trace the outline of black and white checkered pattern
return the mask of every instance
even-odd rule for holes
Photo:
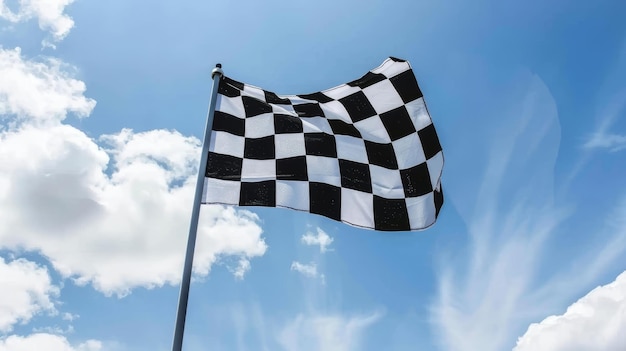
[[[355,81],[313,94],[283,96],[224,77],[219,84],[202,203],[217,203],[244,206],[264,206],[289,208],[309,212],[360,227],[384,231],[424,230],[435,222],[443,203],[443,195],[440,180],[444,162],[442,149],[419,87],[409,62],[389,57],[382,65]]]

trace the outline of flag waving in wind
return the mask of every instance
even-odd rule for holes
[[[442,148],[414,74],[408,61],[391,57],[358,80],[316,93],[300,95],[279,95],[223,76],[219,83],[203,191],[202,203],[216,203],[243,206],[263,206],[289,208],[317,214],[358,227],[384,231],[404,231],[425,229],[435,222],[443,203],[441,176],[444,162]]]

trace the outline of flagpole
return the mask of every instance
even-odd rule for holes
[[[178,307],[172,351],[181,351],[182,347],[187,308],[193,261],[197,232],[198,223],[206,169],[214,114],[219,83],[223,73],[221,68],[221,64],[218,63],[212,71],[213,86],[206,122],[201,157],[198,172],[190,225],[182,280],[181,282]]]

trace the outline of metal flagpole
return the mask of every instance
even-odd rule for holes
[[[198,173],[194,200],[188,238],[183,274],[180,290],[178,307],[172,351],[181,351],[182,347],[188,300],[193,261],[202,194],[206,169],[213,121],[219,82],[223,74],[220,63],[212,71],[212,77],[213,81],[212,92],[206,123],[200,163]]]

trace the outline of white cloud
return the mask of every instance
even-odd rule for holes
[[[69,341],[65,337],[46,333],[38,333],[25,336],[12,335],[5,338],[0,338],[0,351],[31,351],[35,350],[56,351],[99,351],[104,350],[101,342],[96,340],[88,340],[75,346],[71,345]]]
[[[50,277],[46,268],[24,259],[19,259],[8,262],[5,262],[4,258],[0,257],[0,289],[1,293],[0,304],[0,332],[6,332],[11,331],[14,325],[18,323],[27,323],[38,313],[46,311],[56,314],[56,311],[53,300],[59,295],[59,288],[53,285]]]
[[[298,272],[305,276],[309,277],[314,278],[318,277],[319,274],[317,269],[317,265],[313,262],[309,263],[310,264],[305,264],[295,261],[291,263],[291,270],[294,271]]]
[[[79,117],[86,117],[91,113],[96,103],[93,99],[87,98],[83,95],[86,89],[84,82],[73,78],[71,74],[74,68],[64,64],[59,59],[49,58],[38,61],[28,60],[22,57],[20,48],[11,49],[3,49],[0,45],[0,99],[0,115],[12,115],[17,116],[21,119],[29,119],[31,123],[38,120],[38,123],[55,122],[65,119],[68,113],[72,113]]]
[[[126,130],[94,140],[78,129],[61,123],[69,111],[87,116],[96,102],[83,96],[85,83],[72,78],[71,69],[54,60],[35,63],[24,59],[15,51],[2,51],[1,74],[13,77],[14,84],[0,86],[0,114],[10,115],[6,127],[0,130],[0,212],[3,216],[0,226],[0,248],[11,250],[24,249],[41,253],[65,277],[73,277],[78,284],[92,284],[94,288],[107,294],[125,295],[137,286],[149,288],[178,283],[181,275],[195,182],[200,143],[196,138],[186,137],[175,131],[155,130],[138,133]],[[234,274],[241,279],[249,268],[249,259],[264,255],[266,248],[258,217],[250,212],[223,206],[202,206],[194,268],[196,274],[203,276],[209,273],[211,266],[225,256],[234,256],[239,262]]]
[[[330,246],[334,240],[334,239],[325,232],[320,228],[317,228],[317,235],[311,232],[308,232],[301,237],[302,242],[307,245],[318,245],[322,254],[328,251],[328,246]]]
[[[74,314],[66,312],[62,314],[62,319],[68,321],[73,321],[79,318],[80,317],[78,314]]]
[[[579,351],[612,350],[626,350],[626,288],[626,271],[613,282],[607,285],[598,287],[570,306],[564,314],[551,316],[538,323],[530,325],[527,331],[518,341],[515,351],[564,351],[575,350]]]
[[[13,23],[24,22],[33,19],[37,19],[40,29],[50,33],[52,42],[57,42],[63,39],[67,36],[74,25],[74,21],[64,12],[66,7],[75,1],[73,0],[18,0],[19,8],[12,11],[8,6],[4,0],[0,0],[0,19],[4,19]],[[44,46],[54,46],[50,41],[44,39]]]
[[[286,324],[280,331],[277,338],[280,345],[287,351],[345,351],[360,350],[364,332],[381,317],[381,313],[374,313],[369,315],[349,317],[341,314],[317,315],[305,315],[301,314]]]
[[[246,258],[240,258],[238,264],[235,268],[231,269],[231,271],[235,277],[239,279],[243,279],[246,273],[250,270],[251,266],[250,260]]]
[[[54,326],[36,327],[32,329],[33,334],[34,333],[46,333],[50,334],[59,335],[70,334],[74,332],[74,328],[71,324],[65,329],[64,329],[57,325]]]
[[[125,294],[135,286],[153,287],[165,284],[176,284],[180,278],[193,196],[195,175],[192,171],[199,149],[198,141],[175,132],[159,131],[136,133],[127,130],[104,139],[117,141],[108,153],[101,149],[85,134],[67,124],[43,129],[28,126],[0,135],[0,176],[0,211],[7,214],[0,226],[0,241],[6,249],[22,247],[43,253],[64,277],[76,277],[79,284],[92,283],[100,292]],[[234,255],[246,259],[264,255],[266,248],[256,214],[223,206],[203,206],[195,262],[196,273],[206,275],[221,255]],[[111,175],[106,175],[109,159],[112,167]],[[246,271],[240,269],[239,277]]]
[[[626,135],[611,134],[595,133],[591,137],[584,145],[585,148],[591,149],[598,148],[607,149],[612,152],[620,151],[621,150],[626,149]]]

